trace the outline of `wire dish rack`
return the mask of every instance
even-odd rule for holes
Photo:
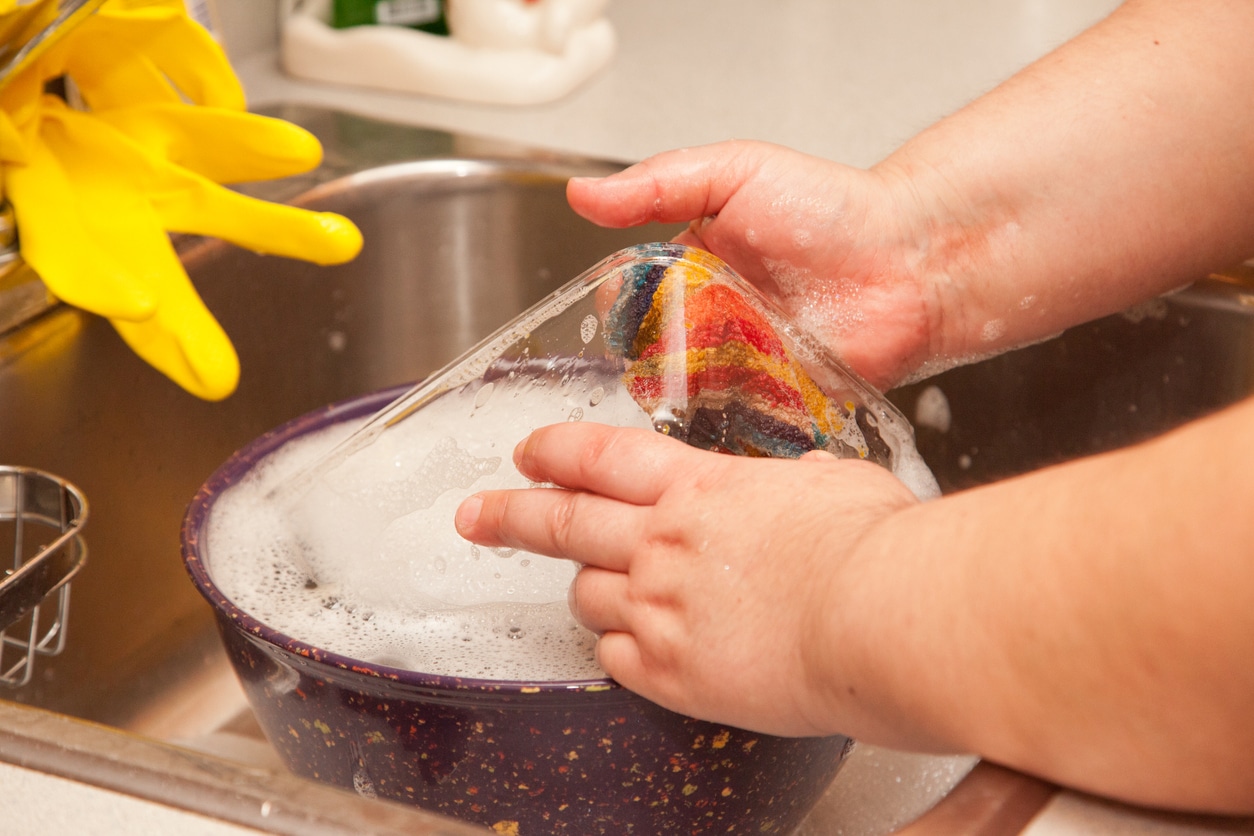
[[[27,684],[33,676],[36,656],[57,656],[65,647],[71,578],[81,569],[88,553],[80,532],[87,518],[87,504],[79,489],[59,477],[31,468],[0,465],[0,549],[8,548],[12,555],[11,568],[5,565],[0,581],[0,683],[15,688]]]

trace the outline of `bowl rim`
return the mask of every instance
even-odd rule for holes
[[[201,536],[218,496],[234,485],[260,461],[294,438],[342,422],[369,417],[414,389],[412,382],[369,392],[335,402],[300,415],[260,435],[236,451],[206,479],[188,505],[180,528],[180,549],[184,566],[196,588],[220,618],[251,639],[343,674],[372,677],[394,684],[428,691],[465,694],[469,692],[530,697],[578,692],[630,695],[628,691],[609,677],[578,680],[496,680],[425,673],[368,662],[321,648],[288,635],[268,625],[233,603],[213,580],[201,552]]]

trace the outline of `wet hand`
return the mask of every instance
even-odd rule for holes
[[[596,654],[603,669],[624,686],[678,712],[770,733],[796,736],[839,731],[840,649],[833,640],[832,621],[860,572],[855,547],[868,528],[917,500],[890,472],[863,461],[838,460],[828,454],[809,454],[801,461],[740,458],[700,451],[650,431],[574,422],[533,432],[514,452],[520,471],[531,480],[558,486],[481,493],[464,501],[457,514],[458,530],[469,540],[488,546],[507,546],[577,561],[584,565],[571,588],[571,607],[579,621],[600,635]]]
[[[617,228],[655,222],[689,222],[689,229],[675,239],[711,251],[779,302],[800,324],[823,339],[844,360],[874,384],[885,389],[919,367],[933,352],[940,335],[932,333],[939,316],[930,286],[919,275],[928,236],[907,219],[921,216],[913,195],[896,180],[764,143],[729,142],[661,154],[604,179],[574,178],[568,186],[568,201],[578,213],[598,224]]]

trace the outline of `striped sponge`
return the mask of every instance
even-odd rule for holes
[[[623,283],[606,319],[605,340],[611,351],[628,360],[623,383],[637,403],[653,417],[655,426],[696,447],[739,455],[795,458],[810,450],[845,446],[834,439],[844,426],[842,414],[796,360],[763,313],[746,299],[743,291],[715,274],[729,269],[708,252],[685,248],[682,259],[634,263],[622,271]]]

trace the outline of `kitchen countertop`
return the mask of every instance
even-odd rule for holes
[[[1102,17],[1119,4],[1113,0],[945,0],[931,4],[908,0],[778,0],[767,4],[735,0],[613,0],[608,13],[618,35],[618,52],[608,68],[563,100],[535,107],[488,106],[304,82],[285,77],[278,69],[272,26],[273,5],[255,0],[222,0],[223,35],[253,103],[298,102],[340,107],[366,115],[622,161],[635,161],[663,150],[733,138],[767,140],[856,166],[873,165],[918,131],[956,109]],[[256,7],[251,13],[239,9],[246,2]]]
[[[630,163],[660,151],[732,138],[766,140],[853,165],[868,166],[881,159],[915,133],[954,110],[1114,9],[1116,0],[981,0],[923,3],[913,0],[780,0],[771,4],[731,0],[615,0],[608,11],[620,44],[610,66],[563,100],[536,106],[491,106],[306,82],[285,76],[279,67],[272,1],[221,0],[222,35],[254,106],[299,103],[336,107],[364,115]],[[946,801],[903,832],[915,836],[951,832],[1045,836],[1109,833],[1163,836],[1209,833],[1254,833],[1254,821],[1168,815],[1134,809],[1067,792],[983,763]]]

